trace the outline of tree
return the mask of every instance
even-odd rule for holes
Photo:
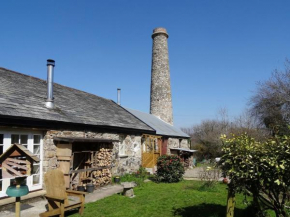
[[[231,122],[230,134],[238,135],[242,135],[246,133],[249,136],[254,138],[258,141],[263,141],[270,136],[269,131],[269,130],[264,127],[263,127],[259,124],[258,120],[255,116],[253,117],[250,110],[246,109],[242,114],[235,118],[234,118],[233,122]]]
[[[253,196],[256,209],[263,213],[263,208],[267,209],[271,209],[275,211],[277,217],[284,217],[288,216],[285,207],[286,202],[289,201],[290,172],[290,136],[276,136],[264,142],[259,142],[245,134],[241,136],[235,136],[232,138],[228,138],[224,135],[222,138],[223,142],[223,155],[220,162],[225,175],[229,177],[231,181],[229,186],[232,198],[234,196],[234,192],[251,192]]]
[[[253,116],[257,117],[260,123],[261,124],[272,130],[273,135],[278,131],[280,134],[289,133],[287,125],[289,124],[290,120],[290,62],[286,59],[285,67],[284,71],[275,70],[272,75],[270,79],[264,82],[258,83],[258,87],[256,92],[254,96],[250,99],[251,109]]]
[[[209,120],[205,120],[200,123],[189,128],[182,128],[183,132],[184,132],[191,136],[192,148],[199,151],[195,153],[199,160],[206,158],[206,159],[210,159],[221,156],[221,151],[222,143],[220,139],[221,134],[231,135],[229,134],[241,135],[245,133],[253,137],[259,141],[265,138],[269,134],[264,129],[259,128],[257,122],[255,118],[251,117],[249,110],[244,111],[241,115],[231,121],[229,119],[227,114],[227,110],[223,108],[220,110],[216,119]]]

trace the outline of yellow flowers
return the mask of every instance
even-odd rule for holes
[[[225,139],[227,136],[225,134],[221,134],[220,139]]]

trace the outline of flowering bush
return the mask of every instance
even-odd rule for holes
[[[144,180],[145,179],[147,178],[148,174],[147,170],[143,167],[140,167],[135,174],[135,176],[140,178]]]
[[[181,181],[184,173],[184,167],[182,163],[182,161],[178,156],[172,155],[163,155],[159,157],[157,163],[157,171],[156,176],[157,180],[163,182],[167,182],[171,183],[173,182],[177,182]]]

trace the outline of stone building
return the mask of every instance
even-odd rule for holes
[[[47,170],[57,168],[64,159],[57,155],[58,146],[63,144],[70,145],[71,149],[71,156],[74,152],[83,151],[96,151],[103,147],[110,148],[112,152],[112,173],[116,174],[129,173],[138,169],[141,164],[141,139],[142,135],[147,133],[154,134],[156,131],[132,115],[113,101],[55,83],[53,85],[53,108],[47,108],[47,82],[43,80],[6,69],[0,67],[0,155],[12,145],[10,144],[19,143],[25,146],[33,153],[41,159],[40,163],[35,165],[33,169],[34,173],[27,180],[27,184],[31,191],[42,189],[43,175]],[[0,197],[5,196],[6,189],[10,184],[10,180],[0,178]],[[73,165],[69,165],[69,169],[74,171]]]
[[[188,136],[172,126],[173,122],[167,46],[167,35],[166,30],[161,28],[154,30],[153,39],[155,44],[153,48],[152,75],[151,96],[151,115],[143,120],[136,112],[124,108],[111,100],[58,84],[53,82],[54,60],[47,60],[48,81],[26,75],[0,67],[0,155],[11,146],[11,144],[18,143],[24,145],[35,155],[41,159],[39,163],[34,165],[32,175],[27,178],[27,184],[30,191],[38,191],[43,189],[43,174],[50,169],[60,168],[65,174],[67,186],[70,187],[79,180],[93,179],[93,177],[82,177],[83,173],[108,169],[112,175],[117,175],[134,172],[142,165],[146,165],[145,159],[148,149],[158,150],[153,157],[151,168],[155,166],[158,155],[170,153],[170,149],[183,147],[188,148]],[[4,179],[0,176],[0,199],[6,197],[5,191],[10,184],[10,179]],[[99,159],[97,153],[108,154],[108,159]],[[158,83],[158,78],[162,80],[164,75],[166,80]],[[155,125],[150,122],[153,118]],[[160,67],[162,73],[158,75]]]

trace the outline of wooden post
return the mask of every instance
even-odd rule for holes
[[[15,210],[15,215],[16,217],[20,217],[20,197],[16,197]]]
[[[230,185],[227,186],[229,187],[228,190],[227,207],[227,210],[226,217],[234,217],[235,200],[235,193],[233,189]]]

